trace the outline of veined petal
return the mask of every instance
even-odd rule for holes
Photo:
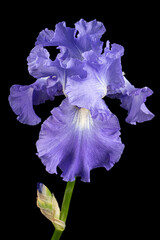
[[[95,53],[99,53],[99,55],[102,51],[102,47],[103,43],[100,40],[101,36],[103,35],[106,30],[103,24],[104,23],[99,22],[95,20],[88,22],[87,22],[83,19],[81,19],[81,20],[75,23],[75,24],[76,31],[77,29],[79,33],[78,33],[76,41],[78,42],[79,48],[81,49],[81,53],[82,52],[88,51],[92,49]]]
[[[84,69],[84,63],[78,59],[71,58],[67,63],[66,66],[66,71],[67,77],[78,76],[82,79],[86,77],[87,76],[87,72]]]
[[[41,44],[44,46],[56,46],[63,47],[63,52],[65,52],[64,49],[65,47],[69,53],[70,57],[75,58],[82,60],[83,59],[82,54],[83,52],[88,51],[92,49],[93,50],[97,53],[101,53],[102,49],[102,44],[103,44],[100,40],[100,39],[102,35],[105,31],[105,27],[102,23],[95,20],[88,22],[84,21],[86,20],[81,19],[80,21],[75,24],[75,28],[71,28],[67,27],[65,22],[61,22],[56,25],[55,31],[49,30],[47,28],[41,32],[40,33],[37,39],[36,44],[37,45]],[[76,38],[76,35],[75,37],[77,29],[79,33],[78,34]]]
[[[36,45],[32,50],[28,58],[27,57],[28,63],[28,69],[30,74],[35,77],[42,78],[47,77],[52,80],[57,79],[62,85],[64,89],[65,85],[65,84],[67,77],[74,76],[74,75],[79,76],[82,78],[86,77],[86,72],[83,68],[84,64],[78,59],[74,58],[70,58],[69,54],[65,52],[64,54],[58,54],[57,58],[53,61],[52,62],[49,58],[49,52],[40,45]]]
[[[121,102],[121,107],[122,107],[128,111],[128,115],[126,119],[126,122],[133,124],[136,124],[136,122],[142,122],[150,120],[154,117],[154,114],[149,111],[145,104],[146,100],[147,97],[152,95],[152,93],[153,93],[151,89],[147,87],[143,87],[145,88],[137,89],[136,89],[128,94],[125,95],[120,98]]]
[[[55,78],[55,77],[59,78],[59,79],[61,82],[64,74],[64,69],[61,67],[60,62],[57,57],[53,62],[49,57],[49,53],[42,45],[38,45],[34,47],[30,53],[28,59],[27,57],[28,65],[28,70],[31,75],[36,78],[48,77],[52,77]]]
[[[17,85],[13,85],[10,90],[9,101],[11,107],[15,114],[18,115],[17,120],[21,122],[22,123],[30,125],[34,125],[38,124],[41,120],[36,114],[33,108],[33,105],[38,105],[45,102],[47,100],[54,100],[54,96],[62,93],[62,87],[60,83],[52,80],[52,84],[50,83],[48,78],[41,78],[36,81],[36,82],[32,84],[27,86]]]
[[[96,102],[100,99],[101,99],[104,94],[105,96],[103,85],[99,84],[99,82],[95,80],[97,79],[90,77],[94,74],[92,73],[94,72],[90,71],[90,75],[88,72],[87,77],[88,78],[82,79],[78,76],[74,76],[67,79],[66,88],[65,87],[65,92],[68,97],[69,101],[72,105],[76,105],[76,106],[85,108],[90,109],[95,106]]]
[[[111,90],[116,90],[124,86],[125,82],[123,76],[121,62],[121,57],[122,57],[124,53],[124,49],[121,45],[117,44],[112,44],[111,46],[111,50],[106,47],[103,58],[105,59],[104,62],[104,63],[109,64],[109,65],[107,72],[104,67],[104,72],[106,75],[105,79],[106,79],[107,88],[107,92],[109,92]]]
[[[81,79],[79,76],[73,76],[67,79],[66,87],[65,92],[68,97],[70,103],[77,106],[87,108],[89,109],[94,106],[98,99],[106,96],[108,91],[110,92],[113,89],[119,89],[124,85],[124,81],[122,71],[120,58],[123,53],[123,47],[114,43],[111,50],[106,49],[104,54],[100,57],[92,51],[93,50],[83,53],[84,60],[83,61],[84,65],[83,69],[85,70],[87,74],[86,78]]]
[[[74,39],[75,33],[75,29],[73,28],[66,27],[66,23],[65,22],[61,22],[56,25],[56,27],[55,32],[51,30],[46,29],[41,32],[40,33],[37,39],[36,44],[41,44],[44,46],[63,46],[67,48],[69,52],[71,57],[77,58],[81,58],[81,54],[80,51],[75,42],[75,37]]]
[[[32,101],[34,88],[30,86],[13,85],[10,90],[9,101],[11,107],[15,114],[18,115],[17,120],[25,124],[34,125],[38,124],[41,120],[35,113],[33,109],[33,103]]]
[[[120,159],[124,146],[121,142],[119,135],[120,135],[119,128],[119,123],[116,117],[110,112],[108,108],[104,109],[106,112],[105,118],[98,114],[98,109],[96,115],[94,111],[89,111],[88,109],[80,108],[70,105],[67,98],[66,98],[59,107],[52,110],[52,114],[42,125],[39,138],[36,144],[39,158],[40,158],[49,173],[56,173],[57,165],[63,171],[62,176],[64,181],[73,181],[76,176],[81,177],[81,181],[90,182],[90,170],[99,167],[104,167],[108,170]],[[100,103],[99,105],[105,105]]]
[[[101,37],[105,32],[106,30],[102,22],[97,21],[95,20],[88,22],[87,23],[84,19],[80,19],[79,21],[75,23],[75,27],[77,31],[78,30],[79,34],[78,32],[77,38],[79,38],[88,34],[95,37],[96,38],[101,38]]]
[[[28,70],[30,74],[31,75],[36,78],[45,77],[46,77],[46,71],[48,71],[48,70],[52,63],[51,59],[48,57],[50,56],[48,51],[45,49],[44,49],[42,45],[36,45],[31,51],[27,59],[28,65]],[[47,74],[48,77],[50,75],[48,74]]]
[[[126,119],[125,119],[127,123],[134,124],[135,126],[136,122],[142,122],[150,120],[154,117],[154,114],[149,111],[145,104],[147,97],[151,96],[153,93],[153,92],[150,88],[146,87],[140,88],[136,88],[124,77],[125,84],[124,87],[123,87],[118,90],[114,91],[113,90],[111,96],[109,93],[108,97],[121,99],[119,100],[121,101],[121,105],[120,106],[128,111],[128,115]]]
[[[45,102],[45,101],[49,100],[53,101],[55,97],[56,96],[63,95],[62,86],[62,85],[59,80],[58,81],[56,77],[49,78],[51,77],[44,77],[46,78],[41,78],[37,80],[34,84],[30,85],[34,87],[33,98],[33,105],[38,105]]]

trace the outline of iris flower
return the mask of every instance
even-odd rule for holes
[[[122,102],[120,106],[126,110],[128,114],[125,120],[131,124],[151,120],[154,116],[148,109],[145,104],[147,97],[153,93],[151,89],[147,87],[139,88],[134,87],[125,77],[122,70],[121,59],[124,53],[124,49],[121,45],[115,44],[111,44],[107,41],[105,47],[100,39],[105,30],[104,24],[95,20],[88,22],[82,19],[75,24],[75,28],[71,28],[67,27],[65,22],[61,22],[56,25],[55,31],[46,29],[39,33],[34,47],[31,51],[27,59],[28,63],[28,72],[37,80],[28,86],[14,85],[10,88],[9,102],[12,109],[18,117],[16,118],[22,123],[32,125],[40,124],[41,118],[35,114],[34,105],[38,105],[48,100],[54,101],[55,96],[64,95],[65,97],[59,107],[54,108],[51,112],[51,116],[43,122],[37,143],[37,154],[49,173],[57,173],[57,166],[62,170],[62,176],[64,181],[74,181],[76,176],[80,176],[82,181],[89,182],[91,169],[102,167],[110,170],[116,162],[118,162],[124,149],[124,145],[121,141],[120,134],[120,127],[118,119],[108,108],[103,98],[107,97],[112,98],[117,98]],[[55,46],[60,50],[54,61],[50,59],[49,51],[44,47]]]

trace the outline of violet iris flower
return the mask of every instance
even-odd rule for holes
[[[57,173],[57,166],[62,170],[62,176],[64,181],[74,181],[76,176],[80,176],[82,181],[89,182],[91,169],[99,167],[105,167],[108,171],[120,159],[124,146],[121,141],[120,134],[120,127],[118,119],[108,108],[103,99],[104,97],[117,98],[121,100],[121,107],[127,110],[128,114],[126,121],[131,124],[151,120],[154,116],[147,108],[145,104],[146,98],[152,94],[152,90],[147,87],[141,88],[135,88],[123,75],[121,63],[121,58],[124,53],[124,49],[121,45],[115,44],[110,45],[108,40],[103,52],[103,42],[100,40],[102,35],[105,31],[105,27],[102,23],[95,20],[88,22],[82,19],[75,24],[75,28],[70,28],[66,26],[65,22],[61,22],[56,25],[55,31],[46,29],[40,32],[34,47],[27,58],[28,64],[28,70],[30,74],[37,79],[34,83],[27,86],[15,85],[11,87],[9,99],[10,106],[18,117],[16,118],[22,123],[32,125],[38,124],[41,120],[34,111],[33,106],[43,103],[47,100],[54,100],[55,96],[64,95],[66,97],[62,102],[59,107],[54,108],[51,112],[51,116],[42,124],[40,132],[39,139],[36,144],[37,148],[37,154],[49,173]],[[60,51],[54,61],[51,60],[49,53],[45,47],[48,46],[56,46]]]

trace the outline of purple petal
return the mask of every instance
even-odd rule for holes
[[[40,33],[37,39],[36,44],[37,45],[42,44],[40,45],[47,46],[54,46],[65,47],[69,53],[70,57],[75,58],[82,60],[83,59],[82,54],[83,52],[88,51],[92,49],[97,53],[101,53],[102,49],[102,43],[100,39],[102,35],[105,31],[104,25],[100,22],[95,21],[87,22],[82,19],[80,21],[75,24],[75,29],[73,28],[66,27],[66,23],[65,22],[61,22],[56,25],[55,31],[49,30],[47,28],[41,32]],[[77,38],[75,37],[76,31],[77,29],[79,32]],[[63,49],[63,54],[65,51],[63,47]]]
[[[154,117],[154,113],[153,115],[148,109],[144,103],[145,101],[146,103],[146,98],[149,96],[153,93],[151,89],[147,87],[143,87],[145,88],[137,89],[136,89],[128,94],[125,95],[120,98],[122,105],[121,103],[121,107],[122,107],[128,111],[128,115],[125,121],[131,124],[136,124],[136,122],[142,122],[150,120]]]
[[[28,65],[28,70],[31,75],[36,78],[47,77],[60,77],[61,79],[61,75],[63,75],[64,70],[61,68],[60,63],[58,59],[55,59],[55,61],[52,61],[49,57],[49,52],[40,45],[38,45],[34,47],[30,53],[28,59],[27,57]]]
[[[70,58],[68,54],[68,52],[64,58],[64,55],[58,54],[57,58],[53,61],[50,60],[48,51],[41,46],[42,45],[37,45],[37,46],[33,48],[28,58],[27,57],[28,63],[28,69],[30,74],[35,77],[41,78],[48,77],[51,79],[56,79],[62,84],[63,88],[65,87],[65,83],[68,76],[77,75],[81,77],[82,78],[86,77],[86,72],[83,68],[84,64],[78,59],[74,58]],[[67,57],[67,62],[66,60]]]
[[[86,77],[87,76],[87,72],[84,69],[84,63],[78,59],[71,58],[67,63],[66,66],[66,75],[67,75],[66,77],[78,76],[82,79]]]
[[[87,23],[84,19],[80,19],[80,21],[76,22],[75,25],[76,30],[78,30],[79,34],[78,33],[77,38],[79,38],[88,34],[96,38],[101,38],[101,37],[105,32],[106,30],[103,24],[104,23],[99,22],[95,20],[88,22]]]
[[[82,52],[88,51],[92,49],[95,53],[101,53],[102,51],[102,47],[103,43],[100,40],[101,36],[103,35],[106,30],[103,24],[104,23],[99,22],[95,20],[88,22],[87,23],[86,21],[82,19],[76,23],[75,24],[76,31],[77,29],[79,33],[78,33],[76,41],[78,42],[79,48],[81,49],[81,53]]]
[[[124,86],[125,83],[122,72],[121,59],[124,53],[124,48],[120,45],[116,44],[112,44],[111,46],[111,50],[110,51],[107,47],[104,52],[105,59],[104,63],[109,64],[108,71],[107,69],[106,75],[107,87],[107,91],[114,90],[118,89]]]
[[[33,109],[33,103],[32,101],[34,88],[30,86],[13,85],[10,90],[9,102],[12,109],[17,116],[18,114],[17,120],[24,124],[34,125],[38,124],[41,120],[35,113]]]
[[[37,39],[36,44],[36,45],[41,44],[44,46],[63,46],[67,48],[69,50],[70,56],[76,58],[80,58],[81,60],[81,55],[80,51],[75,42],[75,29],[73,28],[66,27],[66,23],[65,22],[61,22],[56,25],[56,27],[55,32],[51,30],[46,29],[41,32],[40,33]]]
[[[53,30],[48,30],[48,28],[46,28],[40,32],[37,38],[37,40],[35,44],[36,45],[42,44],[40,45],[44,46],[53,46],[54,36],[55,35]]]
[[[28,70],[30,74],[31,75],[36,78],[44,77],[44,74],[45,68],[51,66],[51,62],[52,62],[49,57],[49,52],[40,45],[34,47],[31,51],[27,59],[28,65]],[[46,78],[46,75],[45,76]]]
[[[128,111],[128,115],[126,119],[126,122],[130,123],[135,125],[137,121],[138,122],[142,122],[150,120],[154,117],[154,114],[149,111],[145,104],[147,97],[152,95],[154,93],[153,92],[150,88],[146,87],[142,88],[136,88],[124,77],[125,84],[124,87],[121,88],[115,91],[116,90],[114,90],[110,92],[112,94],[108,94],[108,97],[112,98],[116,98],[120,99],[121,103],[121,105],[120,106]]]
[[[84,66],[83,68],[87,73],[87,77],[82,79],[78,76],[73,76],[68,78],[67,80],[65,92],[67,95],[70,103],[77,106],[87,108],[89,109],[94,106],[98,99],[102,98],[107,95],[107,91],[111,91],[113,89],[119,89],[124,85],[124,81],[121,66],[120,58],[123,52],[123,47],[114,43],[111,50],[106,49],[104,54],[99,58],[92,50],[84,53],[83,55],[84,59],[83,62]]]
[[[92,73],[94,72],[90,71],[90,76],[89,73],[88,72],[87,78],[83,79],[82,79],[78,76],[74,76],[67,79],[66,87],[65,92],[68,97],[70,103],[79,107],[83,107],[89,109],[90,109],[95,106],[96,102],[104,96],[105,92],[105,88],[104,90],[103,85],[99,84],[94,77],[92,79],[93,74]]]
[[[100,103],[99,106],[103,106],[103,111],[106,111],[105,118],[102,117],[102,108],[99,115],[98,110],[90,112],[88,109],[80,108],[70,105],[66,98],[59,107],[52,110],[52,115],[42,124],[39,139],[36,143],[39,157],[42,161],[49,173],[57,173],[57,165],[63,171],[62,176],[64,181],[73,181],[76,176],[81,177],[81,181],[90,182],[90,170],[99,167],[104,167],[108,170],[119,160],[125,146],[121,142],[119,135],[120,135],[119,128],[119,123],[117,119],[109,110],[104,108],[104,103]]]
[[[47,100],[54,100],[54,96],[62,93],[62,87],[60,83],[56,81],[50,80],[47,78],[43,78],[39,79],[33,84],[26,86],[17,85],[13,85],[10,90],[9,101],[11,107],[15,114],[18,115],[17,120],[21,122],[22,123],[30,125],[34,125],[38,124],[41,120],[36,114],[33,108],[33,105],[38,105],[45,102]],[[50,81],[53,81],[51,85]]]
[[[62,86],[58,79],[51,78],[40,78],[33,84],[31,85],[34,87],[33,98],[33,103],[34,105],[38,105],[45,102],[45,101],[49,100],[53,101],[55,96],[63,95]]]
[[[43,185],[43,183],[38,182],[37,185],[37,190],[41,193],[42,193]]]

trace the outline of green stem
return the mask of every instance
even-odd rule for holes
[[[60,220],[64,221],[65,223],[68,215],[68,214],[70,203],[74,187],[75,183],[75,181],[71,182],[69,182],[67,183],[64,195],[61,209]],[[55,229],[55,230],[51,239],[52,240],[59,240],[63,232],[64,231],[59,231]]]
[[[64,231],[58,231],[56,228],[51,239],[52,240],[59,240],[63,232]]]

